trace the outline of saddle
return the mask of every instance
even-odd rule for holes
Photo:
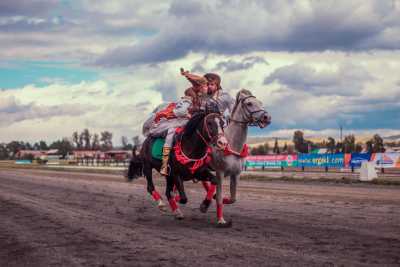
[[[165,143],[165,139],[167,132],[168,131],[164,131],[160,136],[159,134],[156,138],[155,135],[153,138],[154,140],[152,144],[151,152],[152,158],[159,160],[162,160],[162,155],[163,147]],[[174,146],[178,137],[179,136],[180,136],[182,132],[182,128],[177,128],[173,141],[173,145],[171,146]],[[173,151],[172,149],[171,152]]]
[[[151,152],[152,158],[159,160],[162,160],[162,155],[163,147],[165,142],[165,138],[159,137],[157,139],[156,137],[152,144]]]

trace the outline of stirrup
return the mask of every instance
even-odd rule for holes
[[[166,174],[161,173],[161,169],[160,171],[160,174],[164,176],[169,176],[171,172],[171,169],[169,165],[168,164],[166,170],[167,168],[166,173]]]

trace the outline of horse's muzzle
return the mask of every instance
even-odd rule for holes
[[[217,148],[223,150],[227,147],[228,143],[228,141],[225,136],[221,135],[223,136],[220,136],[217,140],[216,144]]]
[[[271,117],[268,113],[264,113],[261,118],[259,122],[258,123],[258,124],[260,128],[264,128],[268,126],[271,122]]]

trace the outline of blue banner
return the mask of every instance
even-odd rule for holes
[[[324,168],[322,167],[335,168],[340,168],[344,167],[344,154],[340,153],[336,154],[299,154],[298,162],[298,166],[300,167],[304,166],[305,167],[317,167]]]
[[[353,168],[360,168],[363,161],[369,161],[371,157],[371,154],[369,153],[352,153],[351,155],[350,166]]]
[[[16,159],[15,164],[31,164],[33,163],[29,160],[17,160]]]

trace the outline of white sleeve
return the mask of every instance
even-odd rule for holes
[[[189,111],[188,112],[190,105],[191,107],[191,101],[187,99],[180,99],[176,104],[176,106],[174,110],[174,113],[176,117],[185,117],[188,115]]]

